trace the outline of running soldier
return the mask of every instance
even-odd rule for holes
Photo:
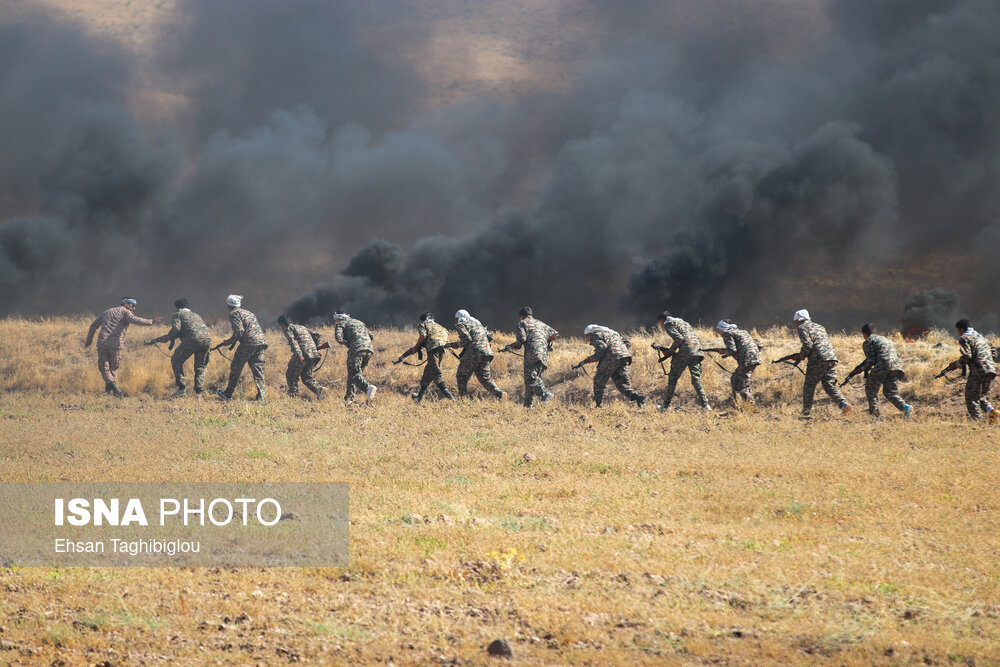
[[[810,418],[816,387],[820,382],[830,398],[836,401],[843,415],[848,415],[851,410],[851,406],[839,390],[837,383],[837,369],[838,361],[832,344],[824,327],[812,321],[807,310],[801,309],[794,313],[793,318],[802,346],[800,352],[790,356],[789,360],[799,362],[808,358],[808,362],[803,387],[803,406],[802,417]]]
[[[677,383],[685,369],[689,371],[692,384],[702,409],[708,412],[711,408],[701,381],[703,352],[700,340],[690,324],[680,318],[672,317],[669,312],[665,311],[659,315],[658,326],[672,338],[673,344],[669,347],[654,344],[653,348],[665,354],[663,358],[671,357],[671,365],[668,377],[668,383],[662,404],[656,407],[660,412],[668,410],[675,392]]]
[[[459,396],[469,396],[468,383],[473,374],[477,377],[481,385],[493,394],[495,398],[502,401],[506,398],[506,393],[499,388],[493,379],[490,365],[494,357],[491,342],[492,338],[482,323],[464,309],[456,312],[456,330],[459,336],[459,340],[448,344],[452,348],[462,348],[459,358],[459,366],[457,372],[457,384]]]
[[[877,420],[881,421],[878,393],[881,388],[886,399],[903,413],[905,419],[912,418],[913,408],[903,400],[899,394],[898,384],[905,376],[894,345],[888,338],[877,334],[877,327],[871,323],[866,323],[861,330],[864,338],[863,349],[866,358],[848,374],[841,386],[860,373],[865,373],[865,390],[869,414]]]
[[[163,322],[161,317],[149,319],[139,317],[134,314],[137,302],[133,297],[126,297],[121,300],[121,305],[106,310],[93,321],[90,327],[84,344],[84,348],[89,348],[99,328],[97,339],[98,367],[106,384],[105,392],[119,398],[125,396],[116,383],[117,375],[121,361],[125,334],[130,324],[149,326]]]
[[[243,295],[228,295],[226,302],[230,310],[229,317],[232,330],[232,336],[211,349],[217,349],[229,345],[230,349],[238,343],[239,345],[232,358],[227,388],[216,392],[222,400],[231,401],[244,366],[249,365],[258,392],[256,401],[265,402],[266,394],[264,371],[264,352],[268,346],[263,332],[255,315],[251,312],[241,307]]]
[[[173,349],[176,342],[181,341],[171,356],[171,363],[177,389],[170,398],[179,398],[186,395],[184,364],[190,356],[194,358],[194,389],[196,396],[201,397],[204,392],[204,382],[210,355],[211,339],[209,330],[202,317],[190,310],[187,299],[182,298],[173,302],[178,311],[171,317],[171,328],[166,334],[148,341],[147,345],[165,342],[169,344],[168,349]]]
[[[311,331],[305,326],[291,323],[287,316],[283,315],[278,318],[278,323],[288,343],[292,353],[286,370],[286,383],[288,396],[299,396],[299,381],[315,394],[318,401],[325,399],[326,389],[319,386],[314,377],[313,372],[321,357]]]
[[[532,404],[537,395],[544,403],[554,395],[546,389],[542,377],[543,372],[548,368],[548,352],[552,343],[559,335],[557,331],[543,322],[534,318],[532,308],[525,306],[519,310],[519,321],[516,341],[505,347],[504,351],[524,348],[524,368],[523,373],[525,389],[524,406],[529,408]]]
[[[431,383],[435,384],[445,398],[454,402],[455,398],[446,385],[442,373],[441,366],[448,341],[448,330],[434,321],[433,313],[426,312],[420,315],[420,322],[417,329],[419,335],[415,344],[398,358],[395,363],[401,363],[410,355],[417,353],[419,359],[426,350],[427,358],[418,391],[411,394],[411,398],[418,402],[422,401],[427,389]]]
[[[741,329],[730,320],[722,320],[716,324],[716,330],[722,338],[725,348],[714,348],[707,351],[718,352],[723,357],[733,357],[737,362],[737,366],[730,376],[730,381],[734,403],[739,408],[743,402],[752,406],[756,405],[751,386],[752,374],[761,363],[760,346],[750,333]]]
[[[617,388],[627,399],[635,401],[640,409],[646,403],[647,397],[635,391],[631,386],[630,367],[632,360],[628,342],[617,332],[601,325],[591,324],[584,329],[585,340],[594,347],[594,353],[572,367],[576,369],[581,368],[587,363],[598,362],[593,379],[593,393],[596,406],[601,407],[607,382],[611,379]]]
[[[952,364],[955,368],[963,363],[968,366],[968,376],[965,388],[965,398],[969,417],[974,420],[981,420],[987,418],[990,424],[996,423],[1000,417],[1000,412],[989,403],[988,394],[993,380],[996,375],[996,367],[989,342],[972,327],[969,319],[961,319],[956,324],[959,336],[961,358]]]
[[[333,317],[335,325],[334,334],[335,340],[340,344],[348,347],[346,367],[347,367],[347,386],[344,400],[346,404],[351,404],[358,390],[366,392],[369,403],[373,400],[377,391],[377,387],[366,380],[362,374],[369,362],[373,354],[373,336],[364,323],[345,313],[335,313]]]

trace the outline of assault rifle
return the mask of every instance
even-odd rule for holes
[[[669,375],[663,364],[668,359],[674,355],[676,351],[662,344],[652,343],[651,348],[661,353],[658,358],[658,362],[660,365],[664,375]]]
[[[963,359],[959,359],[952,362],[938,373],[934,378],[935,379],[945,378],[947,381],[947,373],[957,370],[961,368],[963,372],[962,376],[965,377],[967,370],[967,362]]]
[[[866,359],[853,369],[846,377],[842,383],[840,383],[840,387],[843,387],[849,383],[851,379],[860,373],[864,372],[864,377],[867,378],[869,369],[868,366],[868,360]]]
[[[801,373],[806,374],[799,366],[802,360],[800,353],[793,353],[770,362],[773,364],[779,364],[784,363],[793,366]]]
[[[715,353],[724,356],[728,356],[729,352],[728,348],[722,347],[717,348],[703,348],[703,351],[708,352]]]

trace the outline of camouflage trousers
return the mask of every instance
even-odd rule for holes
[[[210,343],[198,344],[192,342],[182,341],[174,351],[171,357],[171,364],[177,388],[181,390],[186,388],[185,380],[184,365],[189,358],[194,357],[194,388],[197,393],[202,393],[204,389],[204,382],[210,355]]]
[[[502,396],[502,392],[493,379],[490,365],[493,359],[491,355],[484,355],[462,354],[457,372],[457,382],[458,392],[460,396],[468,395],[468,382],[474,374],[482,386],[498,398]]]
[[[540,361],[528,362],[524,363],[523,376],[525,389],[524,406],[531,406],[535,397],[544,397],[547,392],[547,390],[542,379],[542,374],[547,368],[546,364]]]
[[[703,357],[675,353],[671,358],[671,365],[668,377],[668,382],[663,401],[664,410],[668,407],[672,401],[678,381],[685,370],[689,370],[692,384],[700,404],[703,407],[707,407],[709,403],[701,380],[702,368],[701,364]]]
[[[881,388],[885,398],[900,411],[904,411],[905,403],[899,394],[898,387],[901,371],[877,371],[871,370],[865,382],[865,391],[868,404],[868,412],[875,417],[880,417],[878,393]]]
[[[632,388],[630,376],[630,365],[632,361],[631,357],[618,358],[618,359],[607,357],[599,361],[593,377],[593,390],[595,403],[600,406],[603,400],[604,392],[608,381],[612,380],[620,392],[628,399],[637,401],[643,396]]]
[[[970,370],[965,388],[965,399],[969,417],[978,420],[983,419],[985,414],[991,412],[993,408],[988,399],[988,394],[995,374],[989,373],[984,373]]]
[[[841,409],[849,404],[837,386],[837,361],[810,360],[807,367],[803,387],[803,409],[802,414],[806,416],[810,415],[814,399],[815,391],[818,384],[822,384],[823,389],[832,400],[836,401]]]
[[[421,377],[419,390],[422,394],[432,384],[439,385],[444,383],[443,373],[441,367],[445,351],[445,347],[440,347],[427,352],[427,360]]]
[[[249,365],[258,393],[258,398],[263,400],[266,396],[266,391],[264,373],[264,352],[268,345],[246,345],[242,344],[236,349],[232,359],[228,383],[225,392],[227,396],[232,396],[238,383],[244,366]]]
[[[751,386],[751,378],[753,373],[760,364],[755,364],[748,366],[739,364],[736,369],[731,375],[730,382],[735,403],[741,400],[751,405],[756,405]]]
[[[296,355],[292,355],[289,360],[286,371],[286,383],[287,391],[290,396],[299,396],[299,381],[315,394],[319,395],[320,387],[314,377],[313,373],[314,367],[320,362],[320,357],[312,358],[306,358],[301,362]]]
[[[122,348],[117,348],[97,347],[98,359],[98,367],[105,382],[108,383],[116,382],[117,372],[120,366],[122,355]]]
[[[359,352],[348,352],[346,365],[347,369],[347,384],[345,396],[345,401],[351,401],[359,389],[361,392],[367,392],[370,385],[362,375],[369,362],[372,355],[372,351],[361,351]]]

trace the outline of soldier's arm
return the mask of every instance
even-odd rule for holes
[[[524,346],[526,339],[526,328],[522,322],[519,322],[515,341],[507,346],[510,349],[516,350],[520,349]]]
[[[232,335],[227,339],[218,344],[216,347],[220,347],[233,344],[243,335],[243,322],[235,311],[230,313],[229,318],[232,331]]]
[[[130,311],[126,310],[126,317],[130,325],[131,324],[135,324],[143,326],[151,326],[161,322],[163,318],[159,317],[151,319],[143,318],[136,315]]]
[[[95,319],[90,326],[85,342],[85,347],[88,347],[92,344],[94,336],[96,332],[100,327],[103,323],[103,313]]]
[[[467,347],[472,341],[466,325],[462,324],[458,324],[456,327],[456,331],[458,334],[459,340],[449,343],[448,346],[452,348]]]
[[[804,359],[808,357],[813,347],[813,342],[805,330],[801,327],[799,327],[798,332],[799,337],[802,344],[799,354],[800,359]]]
[[[959,344],[961,357],[960,360],[966,363],[970,362],[972,358],[972,349],[968,339],[964,337],[959,337]]]
[[[405,352],[403,356],[409,356],[417,352],[423,345],[426,338],[425,334],[420,334],[415,344],[409,349]]]
[[[735,341],[731,336],[727,337],[723,337],[724,344],[726,351],[726,356],[737,357],[738,355],[738,350],[736,346]]]
[[[345,346],[349,346],[349,344],[346,340],[344,336],[344,329],[343,325],[338,324],[334,330],[334,337],[337,343]]]
[[[551,327],[548,327],[548,337],[547,339],[549,343],[553,341],[560,336],[559,335],[558,331]]]
[[[290,327],[285,329],[283,333],[288,343],[293,355],[300,358],[303,356],[300,346],[295,336]]]

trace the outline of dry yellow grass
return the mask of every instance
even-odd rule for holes
[[[86,321],[57,319],[40,322],[0,321],[0,460],[3,480],[347,481],[351,486],[351,565],[345,569],[0,569],[0,663],[201,662],[397,662],[485,663],[487,643],[504,636],[521,663],[910,663],[990,663],[1000,652],[1000,567],[997,563],[997,429],[965,422],[958,386],[930,379],[956,352],[954,341],[942,337],[899,346],[913,381],[904,386],[919,415],[905,423],[889,408],[881,425],[861,414],[862,390],[848,390],[859,412],[843,420],[824,397],[811,424],[797,421],[800,374],[785,367],[763,365],[758,382],[761,410],[749,416],[723,408],[706,416],[695,409],[686,379],[679,390],[681,412],[662,415],[615,400],[600,411],[589,407],[589,379],[567,370],[590,350],[580,339],[558,342],[549,376],[559,400],[531,409],[484,400],[414,404],[406,397],[421,370],[389,363],[415,338],[413,332],[380,331],[370,378],[381,387],[376,405],[347,408],[339,400],[317,403],[278,395],[288,349],[273,332],[267,370],[272,398],[268,404],[162,399],[172,391],[168,359],[136,344],[152,329],[132,329],[121,384],[132,396],[119,402],[104,396],[92,352],[81,349]],[[640,389],[662,389],[663,378],[646,338],[635,337],[635,382]],[[722,406],[728,394],[727,377],[708,362],[705,382],[713,402]],[[343,352],[337,350],[319,375],[338,395],[343,387]],[[503,388],[520,390],[519,359],[505,354],[497,365]],[[795,350],[789,331],[766,331],[767,359]],[[834,339],[846,371],[860,358],[860,337]],[[221,381],[226,367],[219,357],[210,366],[209,382]],[[455,360],[445,362],[452,387]]]

